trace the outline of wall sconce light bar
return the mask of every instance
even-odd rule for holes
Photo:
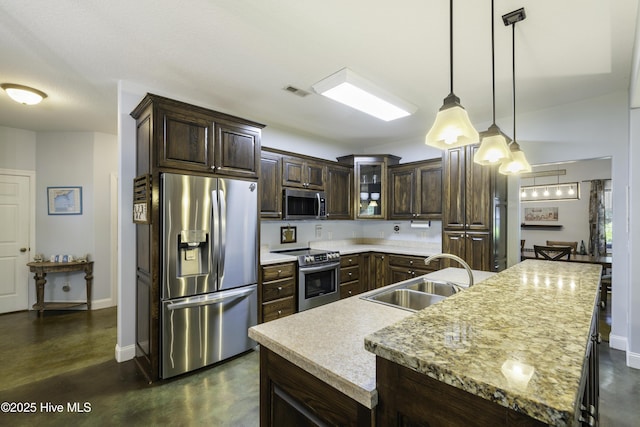
[[[389,121],[408,116],[412,114],[417,110],[416,106],[401,99],[370,82],[347,68],[342,69],[311,86],[315,92],[341,103],[385,121]]]
[[[554,201],[563,200],[580,200],[580,182],[569,182],[567,183],[557,183],[540,185],[524,186],[520,186],[520,202],[526,202]]]

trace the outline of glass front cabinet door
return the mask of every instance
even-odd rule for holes
[[[355,192],[354,196],[355,208],[354,210],[356,219],[385,219],[387,216],[388,193],[387,188],[387,166],[393,164],[398,164],[400,159],[399,157],[388,155],[379,155],[375,156],[345,156],[338,159],[339,161],[353,164],[354,168],[354,176]]]

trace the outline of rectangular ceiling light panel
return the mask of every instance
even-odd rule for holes
[[[347,68],[345,68],[311,86],[315,92],[341,103],[385,121],[390,121],[413,114],[417,109],[417,107],[385,91]]]

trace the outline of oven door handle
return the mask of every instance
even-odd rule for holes
[[[319,266],[309,267],[301,267],[299,268],[300,272],[307,273],[311,273],[328,270],[338,267],[339,267],[340,263],[341,262],[336,262],[334,263],[328,264],[324,264]]]

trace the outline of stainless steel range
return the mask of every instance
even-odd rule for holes
[[[310,249],[296,249],[298,250],[279,251],[279,253],[284,253],[298,257],[298,310],[302,311],[325,304],[336,301],[340,298],[339,287],[340,252],[333,251]]]

